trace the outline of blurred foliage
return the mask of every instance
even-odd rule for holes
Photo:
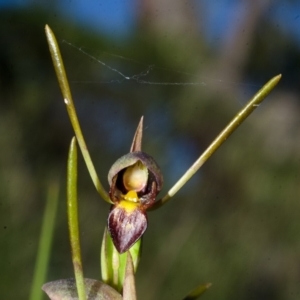
[[[0,47],[0,236],[0,290],[2,299],[26,299],[30,289],[48,184],[52,177],[60,178],[62,190],[65,185],[66,162],[69,142],[73,134],[54,73],[44,33],[44,24],[49,23],[59,40],[83,132],[99,175],[104,183],[110,166],[116,159],[128,151],[133,133],[141,115],[145,115],[144,150],[154,156],[161,167],[165,178],[165,190],[171,186],[214,138],[229,120],[261,85],[278,73],[283,73],[283,80],[266,101],[204,166],[201,170],[171,202],[162,209],[149,214],[149,227],[144,237],[143,256],[136,279],[139,297],[144,300],[181,298],[192,288],[201,282],[212,282],[213,286],[204,297],[208,299],[299,299],[300,232],[299,211],[300,122],[299,113],[299,46],[290,35],[284,33],[267,17],[271,7],[266,6],[256,21],[253,32],[243,27],[242,37],[248,34],[246,53],[238,65],[234,61],[235,53],[230,53],[230,60],[223,51],[230,37],[217,49],[208,44],[196,28],[194,15],[179,9],[175,27],[167,11],[153,13],[154,7],[144,5],[139,13],[139,28],[129,37],[117,40],[102,36],[91,30],[67,21],[55,10],[30,7],[17,10],[0,10]],[[86,277],[100,279],[99,250],[109,207],[99,198],[80,157],[79,166],[79,202],[83,261]],[[65,193],[61,193],[49,273],[47,281],[71,277],[73,273],[67,231]],[[176,82],[192,82],[200,84],[188,85],[141,84],[134,80],[126,80],[93,60],[68,43],[80,48],[128,76],[139,74],[153,65],[149,75],[140,79],[159,83]],[[231,42],[233,50],[239,39],[238,34]],[[159,5],[155,0],[152,5]]]

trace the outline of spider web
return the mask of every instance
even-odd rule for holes
[[[84,59],[80,59],[80,55],[86,57],[94,64],[96,64],[96,73],[98,68],[105,69],[105,72],[101,71],[101,77],[106,79],[94,80],[84,80],[80,79],[76,80],[76,72],[73,72],[71,82],[80,85],[84,84],[93,85],[93,84],[118,85],[129,83],[137,84],[147,86],[168,86],[196,87],[207,89],[212,89],[218,92],[218,88],[222,90],[229,88],[233,86],[238,87],[243,91],[251,90],[251,95],[253,90],[257,90],[261,86],[253,84],[241,82],[237,82],[220,79],[214,79],[172,69],[145,63],[137,60],[120,55],[108,52],[90,49],[85,47],[80,47],[63,39],[62,43],[75,50],[79,56],[79,62],[83,63]],[[148,106],[147,119],[144,124],[144,131],[149,131],[151,136],[151,131],[158,127],[164,127],[167,135],[168,129],[168,116],[171,110],[172,103],[161,104],[160,108]],[[119,122],[117,127],[122,127],[122,124],[126,122],[126,118],[123,114],[122,107],[118,107],[118,113],[108,102],[100,104],[103,106],[106,105],[106,109],[102,109],[97,113],[100,115],[102,111],[106,111],[110,115],[115,115],[114,122]],[[160,78],[164,78],[164,73],[168,78],[170,74],[174,78],[187,78],[187,81],[159,81],[154,79]],[[245,104],[241,98],[250,99],[244,95],[240,98],[238,97],[233,99],[240,108]],[[118,139],[111,137],[112,141],[120,140],[120,145],[124,142],[120,138],[122,135],[126,141],[124,132],[120,135],[118,132]],[[102,119],[101,127],[103,131],[104,115],[98,119]],[[164,133],[158,134],[155,135],[164,139]],[[196,111],[198,110],[197,104],[193,104]],[[182,142],[187,145],[188,141]],[[95,55],[90,53],[98,53]],[[131,72],[134,74],[127,74]]]
[[[147,80],[147,78],[154,70],[175,73],[182,76],[188,76],[189,78],[193,77],[199,79],[198,75],[193,74],[176,70],[169,69],[157,66],[153,64],[146,64],[142,62],[123,56],[107,52],[101,52],[104,54],[115,58],[116,59],[125,61],[130,62],[133,64],[137,64],[141,66],[141,71],[138,73],[133,75],[129,75],[122,71],[110,65],[104,61],[93,55],[87,50],[83,47],[79,47],[65,40],[62,41],[62,42],[75,49],[96,63],[101,65],[111,72],[116,74],[119,78],[109,80],[101,81],[97,81],[97,83],[109,84],[118,83],[116,84],[121,84],[127,81],[135,82],[139,84],[148,85],[176,86],[198,86],[205,87],[209,85],[213,85],[214,86],[218,85],[233,86],[241,86],[255,88],[260,88],[259,85],[247,83],[230,81],[221,79],[204,78],[200,81],[174,82],[163,82]],[[73,83],[96,83],[95,81],[82,81],[84,80],[76,81],[72,80]]]

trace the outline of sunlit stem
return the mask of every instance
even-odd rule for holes
[[[46,25],[45,30],[50,51],[54,67],[56,74],[64,100],[70,120],[72,125],[80,148],[89,172],[93,182],[97,190],[103,199],[111,204],[111,201],[107,193],[103,187],[98,177],[87,148],[80,126],[77,116],[71,93],[68,81],[63,62],[58,44],[54,34],[48,25]]]
[[[237,128],[241,124],[260,104],[278,83],[282,75],[277,75],[264,85],[245,106],[238,113],[210,145],[205,151],[186,172],[175,184],[168,192],[163,198],[156,202],[154,206],[150,209],[156,209],[163,205],[181,189],[187,182],[199,169],[214,152],[222,145]]]
[[[75,276],[77,289],[79,300],[86,300],[85,286],[82,265],[81,254],[79,232],[78,217],[77,194],[77,152],[76,141],[75,136],[71,142],[69,152],[67,170],[67,201],[68,223],[73,265],[74,269]]]

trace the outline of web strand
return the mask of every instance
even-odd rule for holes
[[[165,68],[157,67],[154,65],[148,65],[140,62],[133,59],[110,53],[106,52],[102,52],[107,55],[108,55],[137,64],[141,65],[146,68],[139,73],[131,76],[126,75],[119,70],[109,65],[103,61],[92,55],[83,49],[83,47],[78,47],[67,41],[63,40],[62,42],[67,44],[99,64],[121,77],[120,79],[115,79],[104,81],[100,81],[100,83],[104,83],[109,84],[116,83],[120,84],[126,81],[134,81],[137,83],[147,85],[175,86],[207,86],[209,81],[213,84],[218,84],[235,85],[253,87],[257,88],[259,85],[236,82],[231,82],[220,79],[215,79],[205,78],[205,81],[197,82],[161,82],[146,80],[145,79],[154,69],[176,73],[187,76],[192,77],[198,77],[197,75],[179,71],[175,70],[170,70]],[[72,81],[78,83],[97,83],[94,81]]]

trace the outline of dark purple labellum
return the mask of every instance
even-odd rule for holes
[[[108,228],[112,238],[114,244],[119,253],[123,253],[130,249],[138,239],[142,236],[145,231],[147,227],[147,221],[146,214],[139,207],[136,203],[131,203],[127,201],[120,201],[117,205],[113,207],[109,215],[108,220]]]

